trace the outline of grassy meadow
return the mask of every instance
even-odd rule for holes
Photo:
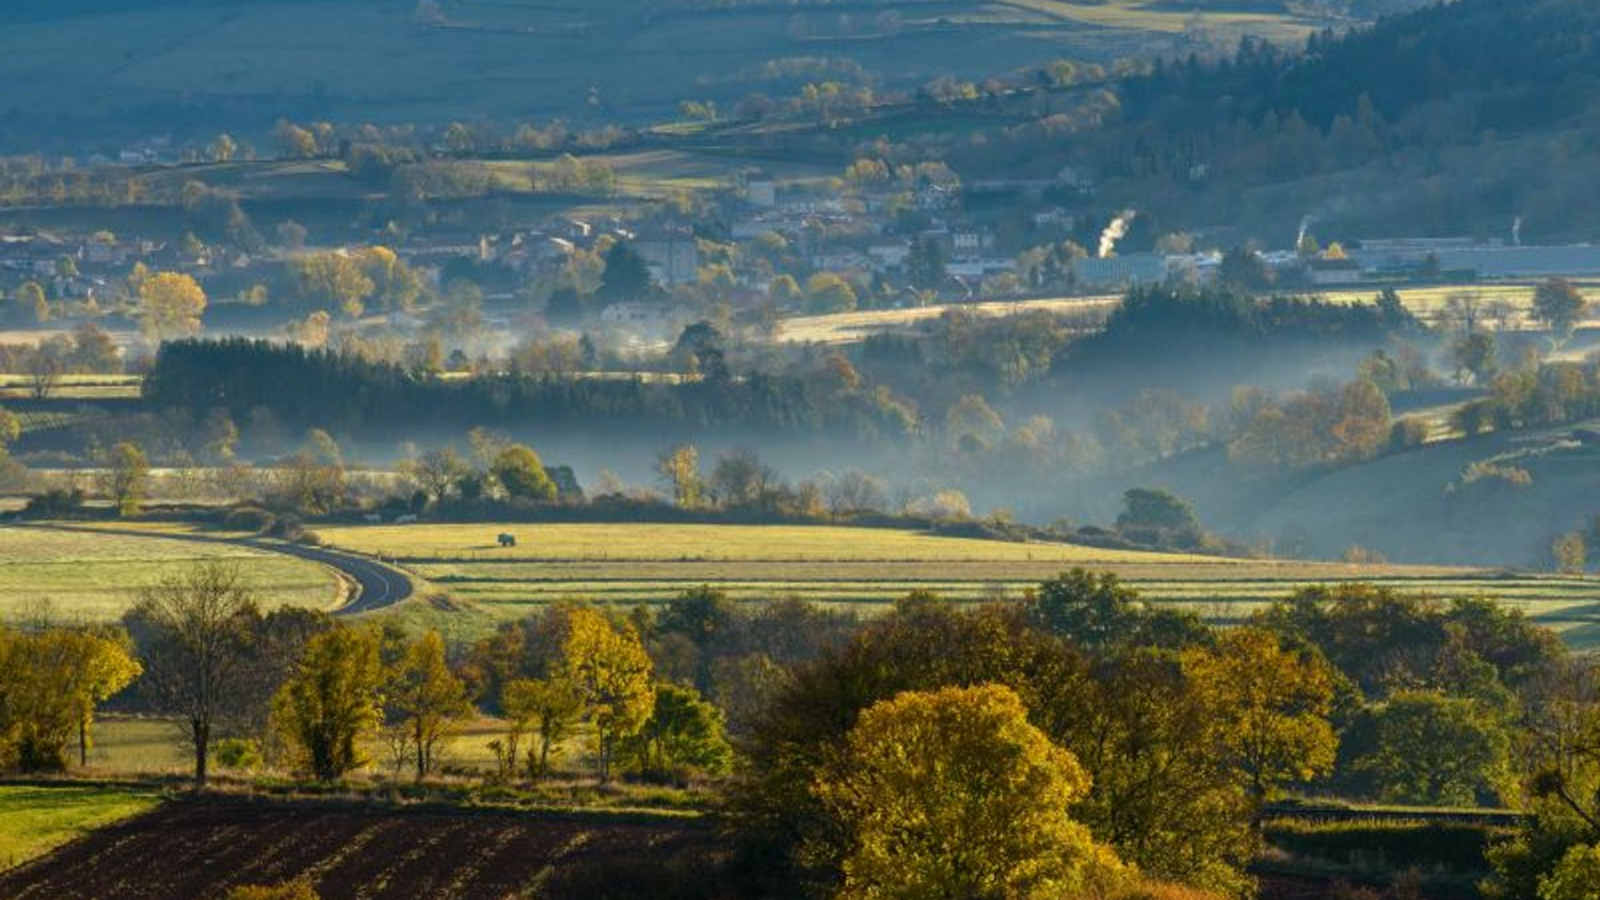
[[[1600,585],[1591,579],[1521,575],[1468,568],[1255,560],[946,537],[904,530],[841,527],[625,524],[422,525],[319,528],[324,541],[343,548],[392,557],[462,605],[500,617],[521,617],[555,600],[579,598],[615,604],[662,603],[688,588],[706,583],[744,602],[791,597],[867,613],[884,608],[913,589],[931,590],[956,603],[1019,597],[1024,590],[1073,566],[1115,572],[1152,601],[1180,606],[1217,621],[1233,621],[1304,586],[1345,581],[1370,581],[1443,598],[1489,596],[1521,609],[1548,625],[1588,640],[1600,617]],[[519,547],[502,550],[494,541],[501,530],[517,535]]]
[[[48,398],[56,400],[82,400],[89,401],[113,399],[130,399],[139,397],[142,376],[136,375],[101,374],[68,374],[58,376],[55,383],[48,391]],[[33,398],[33,380],[30,376],[17,374],[0,374],[0,401]]]
[[[154,536],[0,526],[0,618],[37,614],[46,606],[51,614],[74,619],[106,620],[115,618],[137,601],[137,590],[182,572],[201,560],[224,560],[238,565],[245,579],[259,594],[264,606],[294,605],[318,608],[334,607],[342,598],[342,585],[334,573],[319,564],[271,552],[222,543],[189,542]]]
[[[21,863],[91,831],[144,812],[158,804],[160,797],[146,790],[92,787],[0,785],[0,871]]]
[[[89,771],[109,775],[182,775],[192,771],[193,762],[188,746],[184,743],[182,722],[159,718],[106,715],[96,719],[88,760]],[[504,727],[500,720],[485,717],[470,722],[451,740],[441,760],[446,767],[483,771],[492,771],[496,760],[488,742],[502,738]],[[390,764],[386,749],[380,740],[373,740],[363,750],[375,771],[387,771]],[[214,763],[223,775],[250,774],[230,771]]]
[[[1120,296],[1108,296],[987,302],[966,304],[942,304],[906,309],[873,310],[789,318],[779,324],[777,339],[783,342],[830,344],[842,344],[858,342],[873,334],[908,330],[920,323],[936,319],[951,309],[988,317],[1001,317],[1041,311],[1066,316],[1080,316],[1086,326],[1098,326],[1113,307],[1120,302]]]
[[[797,343],[840,344],[856,343],[875,333],[907,331],[954,308],[978,315],[999,317],[1039,311],[1079,317],[1086,326],[1097,326],[1120,300],[1119,294],[1063,298],[936,305],[909,309],[872,310],[790,318],[780,323],[776,336],[779,341]],[[1402,288],[1398,292],[1405,306],[1423,320],[1434,324],[1442,319],[1454,297],[1471,297],[1477,301],[1481,320],[1495,327],[1514,329],[1538,327],[1529,316],[1536,284],[1483,284]],[[1356,304],[1372,304],[1381,288],[1369,286],[1312,293],[1334,302]],[[1600,283],[1580,283],[1580,288],[1591,294],[1600,289]]]

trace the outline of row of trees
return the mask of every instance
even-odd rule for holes
[[[46,621],[0,630],[0,769],[27,772],[64,770],[73,744],[86,765],[95,709],[108,698],[130,688],[132,707],[173,717],[192,756],[195,788],[205,788],[220,747],[231,764],[247,764],[264,754],[280,765],[321,781],[334,781],[372,762],[373,748],[381,748],[396,775],[409,769],[418,781],[438,772],[452,740],[477,713],[475,698],[502,715],[507,732],[491,746],[500,758],[500,778],[543,778],[580,724],[595,738],[595,776],[607,782],[619,761],[628,771],[658,781],[727,771],[732,753],[723,736],[723,715],[686,682],[657,682],[653,662],[632,622],[586,608],[560,606],[527,625],[536,645],[512,650],[503,639],[489,642],[452,666],[449,649],[434,631],[410,637],[394,622],[351,624],[309,611],[286,609],[264,614],[236,567],[209,562],[145,590],[120,628],[60,627]]]
[[[1148,605],[1114,578],[1075,570],[1041,584],[1020,602],[964,611],[921,593],[868,622],[791,601],[739,606],[709,588],[687,592],[653,612],[559,605],[453,650],[436,633],[410,637],[392,624],[352,624],[290,608],[263,615],[234,570],[210,564],[148,591],[118,630],[22,627],[0,633],[0,758],[9,769],[60,769],[73,742],[86,751],[95,706],[125,687],[135,705],[179,718],[202,786],[219,744],[237,761],[239,741],[252,741],[283,765],[323,781],[344,778],[381,746],[394,770],[421,780],[440,771],[451,738],[478,709],[500,717],[495,779],[543,779],[582,735],[593,743],[593,777],[604,782],[621,771],[660,781],[730,772],[732,734],[746,761],[728,787],[728,808],[743,850],[775,897],[813,889],[865,897],[894,885],[1011,884],[1019,897],[1100,887],[1114,895],[1139,878],[1170,880],[1234,895],[1247,889],[1264,804],[1297,789],[1400,804],[1473,805],[1526,802],[1534,814],[1495,853],[1494,897],[1553,897],[1538,886],[1571,877],[1600,839],[1593,743],[1600,716],[1594,661],[1568,656],[1554,636],[1488,601],[1439,602],[1360,585],[1308,589],[1231,629],[1210,628],[1191,614]],[[1183,513],[1155,495],[1130,505],[1129,517],[1151,524]],[[1037,826],[992,828],[991,814]]]

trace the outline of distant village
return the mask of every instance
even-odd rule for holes
[[[375,243],[390,247],[428,286],[439,291],[456,277],[480,278],[485,311],[519,304],[536,313],[553,287],[570,280],[575,258],[624,242],[643,259],[658,289],[646,296],[601,304],[592,313],[602,329],[667,337],[703,313],[712,286],[718,303],[745,310],[764,304],[784,316],[993,299],[1104,294],[1143,284],[1214,282],[1224,268],[1225,248],[1196,249],[1194,238],[1154,240],[1154,249],[1119,250],[1138,213],[1134,209],[1107,216],[1093,177],[1067,167],[1050,179],[962,181],[937,164],[897,172],[865,160],[839,178],[786,182],[755,170],[744,171],[688,214],[653,204],[603,215],[553,214],[534,227],[487,231],[461,222],[425,225],[366,239],[240,242],[46,230],[0,233],[0,296],[15,302],[31,282],[52,302],[77,303],[89,311],[123,297],[133,267],[192,274],[216,304],[281,279],[285,262],[307,252],[351,250]],[[1400,284],[1460,284],[1553,277],[1600,277],[1600,245],[1539,246],[1522,244],[1517,227],[1502,238],[1433,237],[1358,239],[1320,246],[1303,226],[1293,246],[1248,250],[1277,290],[1309,292]],[[850,286],[848,298],[815,299],[819,275]],[[29,310],[14,302],[0,304],[9,326],[34,325]],[[148,163],[148,150],[129,150],[129,162]],[[780,293],[776,283],[788,277],[791,288]],[[281,223],[259,222],[264,232]]]

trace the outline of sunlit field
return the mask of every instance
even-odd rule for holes
[[[0,785],[0,871],[16,865],[91,831],[146,811],[159,803],[159,797],[153,792],[118,788],[81,787],[41,787],[17,785]]]
[[[392,557],[448,595],[502,617],[524,616],[557,599],[578,599],[617,604],[661,604],[691,586],[711,585],[744,602],[790,597],[871,614],[914,590],[929,590],[955,603],[1018,598],[1029,588],[1073,566],[1115,572],[1153,601],[1189,608],[1214,621],[1235,621],[1305,586],[1348,581],[1369,581],[1442,598],[1492,596],[1585,643],[1600,639],[1591,623],[1600,622],[1600,584],[1591,579],[1515,575],[1464,568],[1254,560],[1105,549],[1053,543],[1026,543],[943,537],[903,530],[846,527],[625,524],[484,524],[381,526],[318,529],[325,541],[344,548]],[[516,535],[518,547],[500,549],[495,540],[501,531]]]
[[[180,541],[164,537],[0,526],[0,618],[47,613],[67,619],[113,620],[137,601],[139,589],[186,571],[201,561],[222,560],[237,565],[266,608],[288,605],[327,609],[342,600],[342,585],[331,571],[316,563],[274,553],[225,543]]]

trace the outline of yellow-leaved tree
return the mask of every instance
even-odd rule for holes
[[[372,629],[340,625],[311,639],[291,675],[273,700],[273,719],[301,766],[321,781],[331,782],[365,763],[361,747],[382,719],[380,690],[383,676],[378,635]]]
[[[80,764],[86,764],[90,727],[96,706],[124,688],[142,671],[124,634],[115,631],[85,628],[52,628],[30,633],[0,629],[0,740],[0,768],[27,771],[62,771],[67,765],[67,746],[76,737]]]
[[[1072,753],[1056,746],[1029,722],[1021,699],[1009,687],[987,685],[902,693],[865,710],[847,736],[841,755],[820,771],[812,788],[848,837],[839,900],[967,900],[974,897],[1041,900],[1112,892],[1133,877],[1109,849],[1096,843],[1086,827],[1068,817],[1067,809],[1087,794],[1091,781]]]
[[[414,764],[416,780],[420,782],[435,769],[442,746],[460,730],[462,723],[470,717],[472,709],[466,686],[450,669],[447,662],[445,643],[437,631],[429,631],[407,646],[390,677],[387,686],[389,713],[394,733],[400,736],[400,745]]]
[[[201,318],[207,306],[207,297],[198,282],[190,275],[172,272],[160,272],[143,280],[138,288],[141,301],[141,328],[145,335],[155,341],[197,335],[201,328]]]
[[[1206,712],[1210,742],[1219,759],[1235,769],[1258,807],[1285,785],[1309,780],[1332,770],[1339,741],[1329,721],[1334,685],[1331,667],[1320,655],[1283,648],[1277,635],[1259,629],[1241,628],[1224,632],[1214,647],[1189,649],[1182,654],[1182,670],[1191,683],[1195,697]]]
[[[559,661],[559,676],[575,686],[583,700],[586,716],[594,727],[598,744],[597,773],[602,783],[609,780],[611,763],[618,741],[637,733],[651,715],[655,700],[651,661],[632,625],[627,623],[616,625],[596,610],[577,608],[568,613]]]

